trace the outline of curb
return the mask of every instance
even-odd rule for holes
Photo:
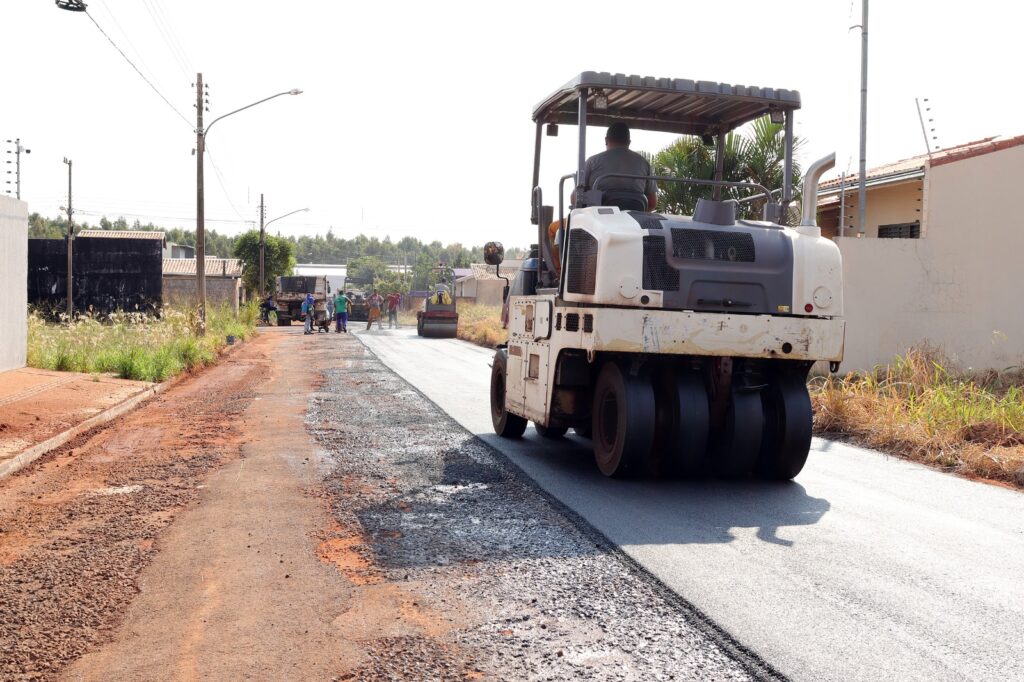
[[[52,450],[58,448],[77,436],[98,426],[108,422],[131,410],[143,402],[167,389],[174,381],[153,385],[132,397],[96,415],[65,431],[22,452],[6,462],[0,463],[0,480],[10,475],[30,464]]]
[[[183,373],[178,376],[150,387],[123,402],[116,405],[47,440],[37,444],[0,464],[0,480],[20,470],[49,452],[65,444],[74,438],[90,430],[107,423],[132,410],[144,402],[178,384],[189,373]],[[237,341],[232,346],[226,346],[218,353],[217,360],[213,366],[232,355],[248,343]]]

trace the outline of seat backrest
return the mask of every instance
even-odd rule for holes
[[[602,191],[601,206],[615,206],[624,211],[641,211],[645,212],[648,210],[647,199],[644,193],[631,190],[613,189]]]

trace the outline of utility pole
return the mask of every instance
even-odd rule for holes
[[[21,146],[19,137],[14,140],[6,140],[7,143],[14,145],[14,151],[8,150],[8,154],[15,153],[15,161],[16,168],[15,172],[16,198],[20,200],[21,177],[20,170],[20,155],[23,153],[29,154],[32,151]],[[11,163],[8,159],[5,163],[9,164]],[[7,174],[12,174],[11,171],[7,171]],[[10,181],[6,181],[6,184],[11,184]]]
[[[261,192],[260,206],[259,210],[260,214],[259,256],[259,288],[261,301],[265,296],[265,228],[264,224],[266,212],[265,212],[264,196]]]
[[[860,127],[860,144],[858,206],[859,215],[858,220],[858,237],[863,237],[865,233],[866,207],[866,141],[867,119],[867,88],[868,66],[868,24],[869,0],[862,0],[862,15],[861,34],[862,42],[861,65]]]
[[[202,78],[202,73],[197,73],[196,86],[196,107],[197,113],[196,136],[197,178],[196,258],[196,278],[198,331],[199,335],[205,335],[206,321],[205,242],[204,169],[205,134],[203,125],[204,99],[204,88]]]
[[[66,250],[67,254],[66,280],[67,280],[66,294],[67,298],[67,316],[69,324],[72,320],[73,312],[73,242],[74,238],[73,225],[72,188],[72,160],[65,157],[64,160],[68,167],[68,196],[67,211],[68,219],[67,246]]]

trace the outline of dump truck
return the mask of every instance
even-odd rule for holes
[[[530,420],[541,437],[562,438],[570,428],[590,439],[597,468],[607,476],[713,475],[786,480],[797,476],[810,450],[812,414],[806,379],[814,362],[825,361],[834,372],[843,358],[845,333],[841,257],[836,243],[823,237],[815,222],[817,184],[821,175],[834,164],[834,153],[806,169],[800,224],[787,225],[793,198],[793,127],[801,96],[793,90],[728,85],[714,82],[583,72],[543,100],[532,110],[536,131],[530,218],[537,227],[538,254],[525,262],[506,287],[508,343],[493,356],[490,387],[491,417],[496,434],[514,439],[523,435]],[[633,129],[700,136],[715,152],[714,175],[711,179],[617,174],[623,179],[707,187],[692,216],[655,212],[643,192],[602,189],[603,178],[584,179],[588,126],[608,126],[621,120]],[[773,190],[748,182],[723,180],[727,134],[763,115],[782,125],[785,149],[782,187]],[[557,202],[546,203],[540,181],[542,142],[564,125],[577,125],[578,146],[575,169],[559,178]],[[762,219],[738,219],[738,203],[751,198],[763,205]],[[485,261],[500,266],[504,250],[494,241],[485,247]]]
[[[452,268],[444,266],[433,269],[433,285],[430,290],[430,294],[425,298],[422,309],[417,311],[417,332],[420,337],[443,338],[453,338],[457,337],[458,321],[457,305],[454,294],[454,272]]]
[[[275,301],[279,326],[289,326],[293,320],[302,320],[301,306],[308,292],[314,296],[314,320],[323,320],[327,319],[326,300],[331,293],[331,288],[326,276],[280,276],[276,278]]]

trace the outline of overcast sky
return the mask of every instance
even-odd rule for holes
[[[90,14],[188,121],[194,120],[194,72],[202,71],[211,93],[208,120],[274,93],[297,87],[305,94],[277,99],[219,122],[209,135],[206,173],[207,227],[234,234],[256,219],[260,192],[266,195],[269,218],[306,206],[312,211],[274,224],[284,234],[384,235],[477,244],[496,237],[509,245],[530,244],[529,193],[534,128],[530,118],[533,105],[581,71],[598,70],[794,89],[803,95],[796,130],[806,141],[803,164],[835,149],[838,169],[858,167],[859,33],[861,3],[848,0],[693,2],[393,2],[331,2],[308,0],[87,0]],[[1,11],[4,97],[0,106],[0,141],[19,136],[32,153],[22,157],[22,196],[31,210],[54,217],[67,198],[66,156],[74,160],[74,204],[78,219],[96,223],[102,214],[194,229],[195,189],[194,127],[155,94],[84,14],[60,11],[51,0],[3,0]],[[1012,71],[1018,61],[1022,4],[979,0],[969,3],[878,0],[870,8],[869,167],[925,152],[913,98],[929,97],[939,145],[948,146],[992,135],[1022,135],[1021,106],[1024,93]],[[573,169],[573,133],[564,129],[545,156],[546,193],[555,196],[554,178]],[[633,148],[654,152],[672,141],[668,134],[634,134]],[[598,151],[604,134],[595,130],[591,152]]]

